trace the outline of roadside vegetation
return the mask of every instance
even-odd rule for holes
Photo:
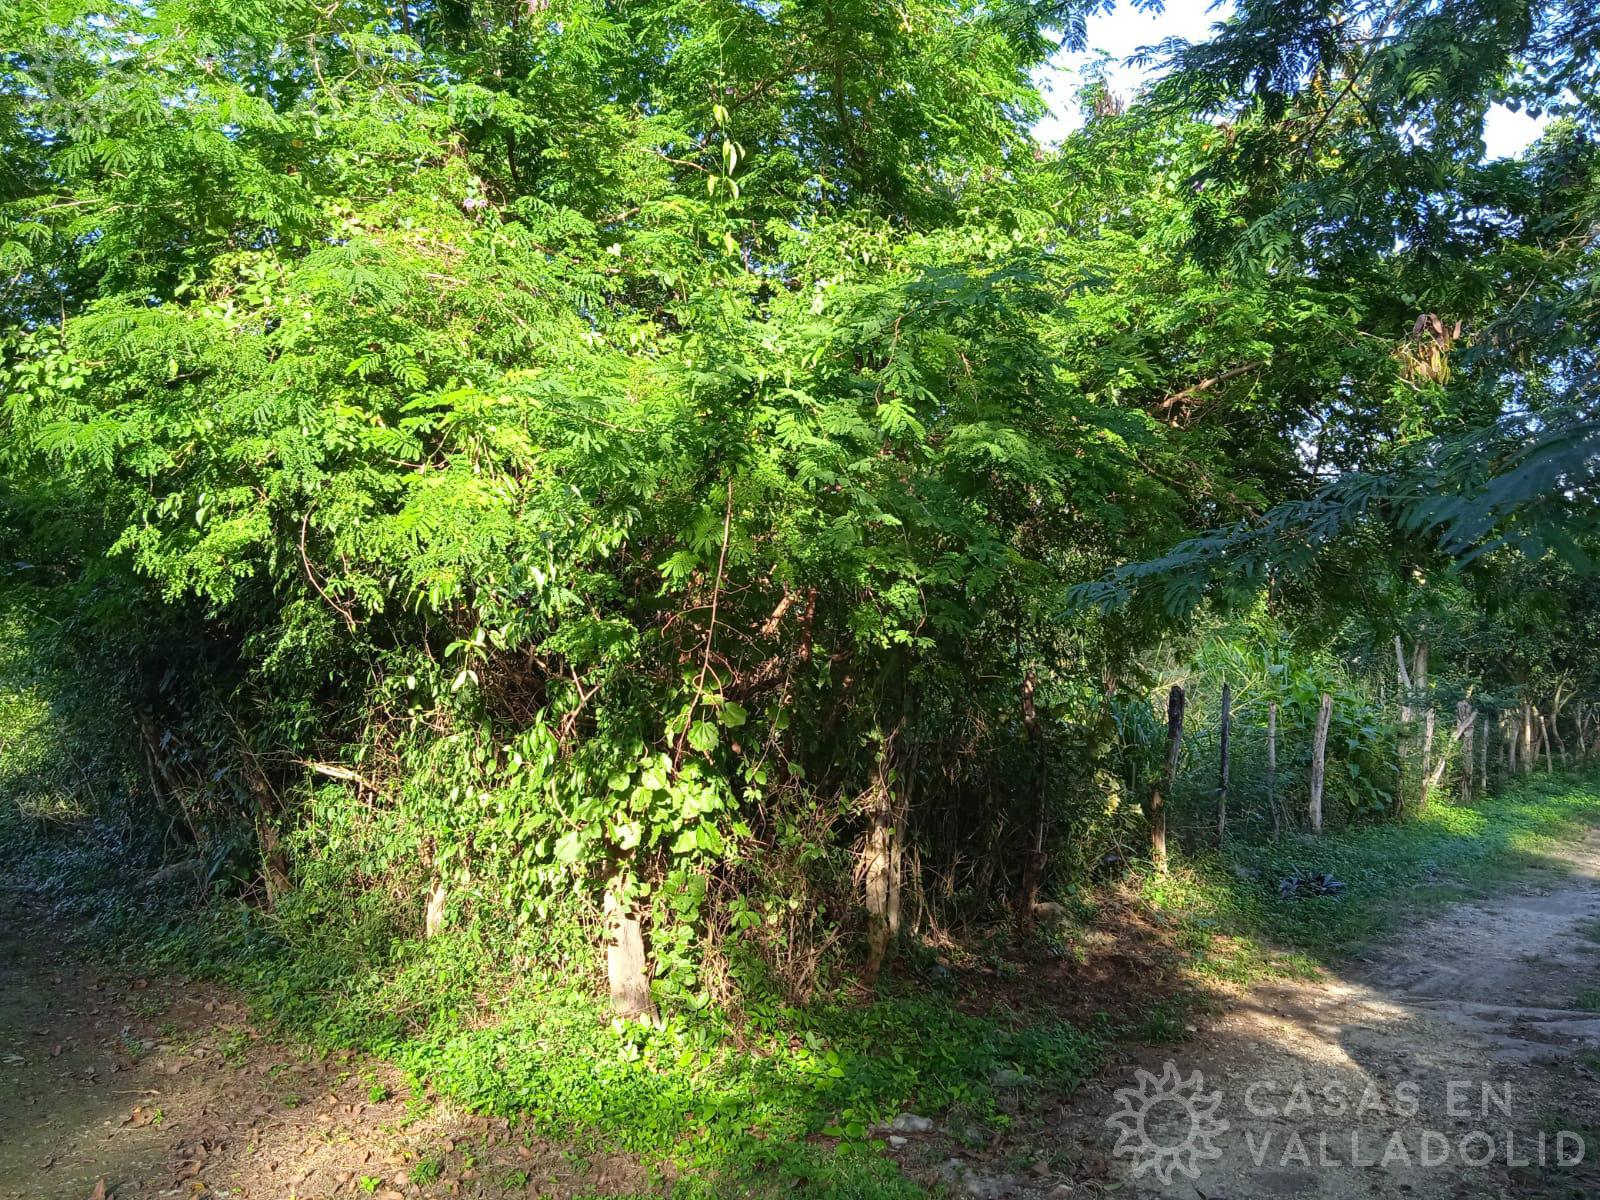
[[[0,8],[0,646],[9,683],[0,707],[7,873],[73,914],[94,943],[235,981],[299,1035],[378,1050],[464,1101],[643,1154],[682,1188],[900,1186],[867,1135],[906,1105],[968,1112],[976,1129],[1019,1120],[1018,1082],[1070,1090],[1108,1037],[1185,1033],[1196,970],[1240,978],[1348,950],[1447,877],[1488,881],[1541,839],[1571,832],[1595,799],[1578,773],[1600,749],[1600,604],[1596,604],[1600,203],[1599,33],[1578,4],[1246,4],[1205,43],[1166,49],[1159,83],[1120,97],[1091,69],[1070,136],[1041,145],[1039,74],[1102,5],[934,0],[283,2],[24,0]],[[1518,159],[1486,161],[1481,131],[1494,103],[1539,111],[1543,136]]]

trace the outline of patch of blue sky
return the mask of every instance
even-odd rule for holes
[[[1231,10],[1231,3],[1212,4],[1209,0],[1168,0],[1162,12],[1141,11],[1124,1],[1111,14],[1097,13],[1087,21],[1087,51],[1059,53],[1038,77],[1050,109],[1034,129],[1041,141],[1052,145],[1083,123],[1077,95],[1087,72],[1104,59],[1107,82],[1114,93],[1130,98],[1159,74],[1160,65],[1132,66],[1125,61],[1142,49],[1175,38],[1193,41],[1206,39],[1213,24],[1226,18]],[[1541,134],[1547,121],[1494,104],[1486,115],[1484,135],[1486,159],[1519,157]]]

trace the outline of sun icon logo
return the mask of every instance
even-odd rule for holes
[[[1222,1099],[1221,1091],[1205,1092],[1203,1076],[1198,1070],[1185,1079],[1174,1062],[1167,1061],[1159,1077],[1141,1068],[1135,1071],[1136,1086],[1121,1088],[1114,1094],[1121,1105],[1106,1121],[1118,1134],[1112,1154],[1131,1158],[1135,1177],[1151,1172],[1164,1184],[1171,1185],[1174,1171],[1192,1180],[1200,1176],[1200,1161],[1221,1158],[1222,1152],[1213,1140],[1228,1130],[1229,1122],[1214,1115]]]

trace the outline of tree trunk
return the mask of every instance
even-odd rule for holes
[[[1309,816],[1312,833],[1321,833],[1323,819],[1322,802],[1325,772],[1326,744],[1331,720],[1332,694],[1323,693],[1314,737],[1310,785]]]
[[[1226,680],[1223,685],[1220,704],[1219,753],[1220,757],[1217,808],[1217,835],[1219,846],[1225,842],[1227,834],[1227,810],[1230,768],[1231,705],[1232,698],[1231,686]]]
[[[1548,740],[1552,742],[1564,768],[1568,762],[1568,756],[1566,744],[1559,727],[1560,717],[1565,707],[1572,699],[1572,691],[1565,690],[1565,680],[1558,680],[1550,702],[1548,717]]]
[[[1523,707],[1523,719],[1522,744],[1519,749],[1519,756],[1523,773],[1530,773],[1537,764],[1538,744],[1534,714],[1535,710],[1531,703],[1525,703]]]
[[[1274,700],[1268,704],[1267,719],[1266,764],[1266,796],[1273,829],[1273,840],[1277,841],[1281,835],[1281,827],[1276,792],[1276,762],[1278,703]]]
[[[1430,703],[1424,715],[1423,737],[1421,751],[1419,789],[1419,810],[1426,808],[1433,780],[1433,771],[1432,754],[1436,723],[1436,715]]]
[[[868,979],[875,979],[890,955],[900,924],[901,828],[903,818],[896,796],[894,774],[891,764],[898,727],[880,744],[871,793],[867,840],[860,870],[868,916],[868,955],[866,971]]]
[[[642,935],[642,925],[636,912],[620,899],[621,879],[615,876],[605,892],[603,907],[607,933],[607,966],[612,1010],[620,1017],[627,1019],[653,1019],[656,1013],[649,991],[648,966]]]
[[[1424,795],[1429,794],[1433,788],[1439,784],[1449,763],[1450,750],[1456,743],[1469,739],[1475,719],[1470,703],[1464,700],[1457,705],[1457,721],[1448,743],[1434,766],[1430,775],[1424,777],[1422,784]]]
[[[1544,753],[1546,774],[1553,773],[1553,765],[1550,732],[1550,721],[1542,714],[1537,714],[1541,745]]]
[[[1402,636],[1397,634],[1394,639],[1397,676],[1398,725],[1395,750],[1398,780],[1396,794],[1399,805],[1404,807],[1407,769],[1407,751],[1415,714],[1411,703],[1412,691],[1412,679],[1407,665]]]
[[[1488,797],[1487,756],[1490,725],[1487,715],[1480,715],[1478,719],[1478,759],[1477,763],[1479,794],[1484,797]]]
[[[1459,701],[1456,708],[1458,728],[1464,728],[1462,739],[1460,775],[1460,798],[1463,803],[1471,803],[1473,794],[1474,770],[1474,735],[1477,719],[1470,703],[1464,699]]]
[[[292,882],[288,872],[289,862],[287,852],[283,849],[272,816],[259,812],[255,821],[262,858],[263,879],[266,887],[268,906],[275,909],[278,903],[292,891]]]
[[[1425,807],[1429,796],[1432,767],[1432,754],[1436,719],[1429,690],[1429,647],[1426,641],[1419,638],[1414,650],[1411,680],[1417,696],[1424,707],[1422,739],[1420,750],[1418,790],[1418,810]]]
[[[1156,787],[1152,788],[1146,807],[1147,820],[1150,826],[1152,858],[1157,872],[1166,873],[1168,864],[1166,840],[1165,797],[1170,794],[1175,776],[1182,738],[1185,706],[1185,696],[1181,686],[1175,684],[1169,692],[1167,749],[1162,776]]]
[[[1024,929],[1031,924],[1043,877],[1046,816],[1047,812],[1047,779],[1044,742],[1036,710],[1036,676],[1031,668],[1024,673],[1021,691],[1021,704],[1024,728],[1032,759],[1030,842],[1018,902],[1018,917]]]
[[[1421,756],[1418,766],[1418,807],[1426,804],[1430,777],[1434,719],[1428,692],[1429,646],[1425,639],[1419,638],[1416,642],[1408,670],[1402,636],[1396,635],[1394,643],[1397,668],[1400,726],[1396,749],[1400,780],[1398,796],[1401,807],[1405,804],[1408,748],[1416,734],[1415,725],[1418,719],[1418,699],[1424,705]]]
[[[1397,697],[1399,704],[1399,713],[1402,726],[1408,726],[1414,718],[1413,710],[1411,705],[1412,681],[1406,662],[1402,637],[1397,634],[1394,639],[1397,668]]]

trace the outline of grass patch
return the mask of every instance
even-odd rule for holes
[[[801,1193],[885,1198],[918,1194],[873,1146],[872,1125],[900,1111],[953,1112],[999,1132],[1012,1120],[998,1101],[1003,1079],[1024,1076],[1054,1090],[1068,1090],[1096,1065],[1106,1037],[1026,1010],[1002,1020],[970,1016],[908,977],[868,1003],[844,1001],[800,1007],[752,994],[737,1021],[715,1011],[679,1012],[658,1028],[615,1025],[588,986],[540,976],[505,986],[483,974],[497,948],[472,929],[392,947],[381,960],[359,955],[326,957],[275,935],[238,908],[213,910],[209,922],[186,916],[145,950],[238,983],[287,1028],[320,1044],[359,1047],[398,1063],[417,1082],[473,1110],[519,1117],[583,1155],[625,1152],[677,1172],[676,1195]],[[1552,850],[1600,817],[1600,788],[1577,777],[1538,777],[1470,809],[1439,804],[1411,822],[1354,829],[1322,839],[1234,847],[1144,884],[1145,899],[1177,924],[1176,942],[1190,954],[1198,981],[1241,983],[1263,974],[1303,974],[1358,949],[1434,906],[1552,862]],[[1157,1001],[1123,1033],[1157,1044],[1185,1040],[1205,1011],[1205,991],[1201,987]],[[1339,896],[1279,897],[1276,881],[1296,871],[1333,874],[1347,885]]]
[[[1593,1200],[1597,1180],[1595,1165],[1600,1157],[1600,1132],[1586,1119],[1567,1111],[1555,1110],[1542,1113],[1538,1125],[1539,1133],[1544,1139],[1548,1161],[1514,1171],[1513,1176],[1518,1185],[1517,1194],[1530,1200]]]

